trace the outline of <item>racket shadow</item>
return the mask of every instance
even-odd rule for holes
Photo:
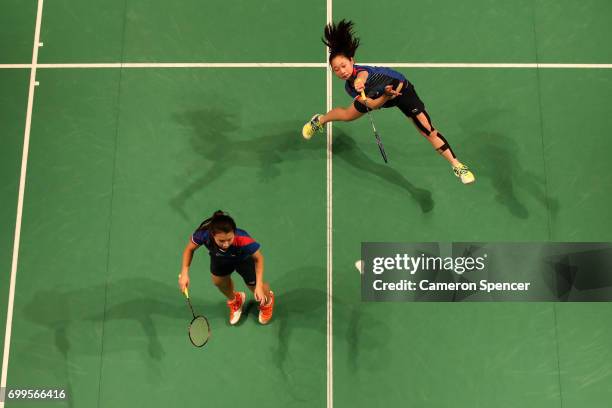
[[[408,193],[413,200],[417,203],[423,213],[428,213],[432,211],[435,204],[430,191],[416,186],[395,169],[385,164],[375,162],[359,149],[355,140],[340,129],[334,128],[333,139],[333,154],[353,167],[361,171],[365,171],[374,175],[395,186],[399,187]]]

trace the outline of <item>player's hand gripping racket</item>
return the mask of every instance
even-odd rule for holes
[[[210,337],[210,327],[208,321],[204,316],[200,315],[196,316],[191,303],[189,296],[188,288],[185,288],[184,292],[183,292],[186,298],[193,316],[193,318],[189,326],[189,330],[188,331],[190,340],[194,346],[201,347],[205,345]]]
[[[384,149],[384,147],[380,137],[375,127],[373,116],[370,111],[367,104],[367,101],[364,90],[363,92],[362,90],[361,95],[363,99],[363,103],[365,104],[367,113],[370,119],[372,128],[375,136],[378,147],[385,163],[388,163],[388,161],[386,153]]]

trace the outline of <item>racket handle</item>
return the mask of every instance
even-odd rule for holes
[[[361,96],[364,101],[366,100],[366,96],[364,91],[361,91]]]
[[[183,294],[187,297],[185,298],[189,298],[188,287],[185,287],[184,292],[183,290]],[[178,276],[180,280],[181,274],[178,275]]]

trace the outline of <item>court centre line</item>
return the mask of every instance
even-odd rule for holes
[[[326,155],[327,170],[326,181],[327,186],[326,203],[326,221],[327,261],[327,299],[326,303],[327,321],[327,340],[326,344],[327,348],[326,358],[327,376],[327,390],[326,395],[327,401],[326,408],[333,408],[333,300],[333,228],[332,207],[333,202],[332,155],[332,122],[326,124],[327,157]],[[326,71],[326,111],[332,110],[332,73],[331,69],[327,63],[325,63]],[[327,5],[326,24],[331,23],[333,18],[332,7],[332,0],[327,0]],[[329,53],[329,48],[325,46],[325,52],[326,60]]]

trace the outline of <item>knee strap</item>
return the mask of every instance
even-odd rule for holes
[[[439,154],[443,154],[447,150],[449,150],[453,158],[457,158],[454,153],[448,142],[441,133],[437,132],[433,125],[429,116],[427,112],[423,112],[428,121],[430,125],[431,129],[427,129],[417,118],[413,117],[411,118],[415,124],[420,131],[429,137],[434,136],[434,132],[436,132],[438,137],[443,141],[443,144],[439,147],[435,149]]]
[[[431,136],[431,133],[435,130],[430,122],[431,129],[427,129],[416,117],[412,117],[413,122],[421,132],[429,136]]]
[[[437,135],[444,143],[439,147],[435,149],[439,154],[443,154],[444,151],[449,150],[453,158],[457,158],[456,157],[453,151],[448,142],[441,133],[438,132]]]

